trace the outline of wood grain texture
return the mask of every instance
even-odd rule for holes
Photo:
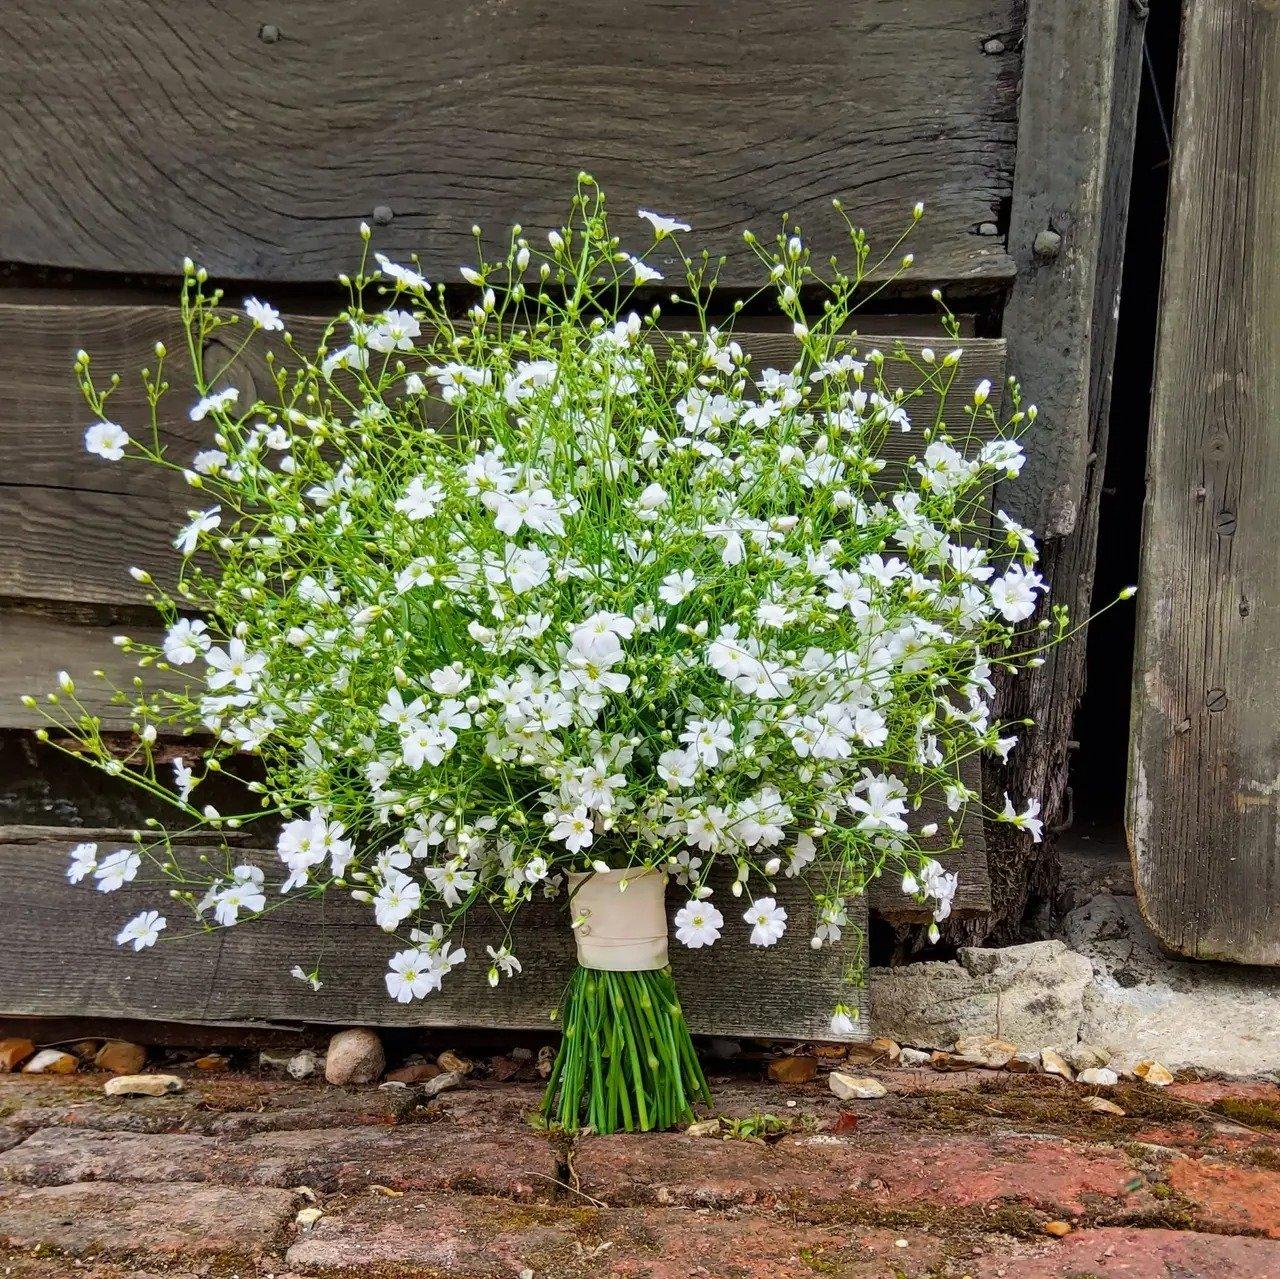
[[[1136,82],[1129,73],[1141,55],[1123,44],[1122,32],[1131,21],[1131,0],[1030,0],[1025,37],[1017,154],[1008,248],[1018,270],[1002,320],[1010,345],[1010,370],[1021,380],[1026,401],[1038,405],[1041,423],[1029,436],[1027,465],[999,499],[1008,512],[1046,538],[1070,534],[1081,519],[1086,475],[1093,449],[1095,353],[1114,339],[1120,272],[1105,250],[1117,220],[1122,246],[1128,184],[1118,192],[1109,182],[1121,146],[1127,179],[1136,110]],[[1059,237],[1056,248],[1043,239],[1046,232]],[[1118,87],[1126,100],[1115,101]]]
[[[1022,311],[1035,342],[1005,323],[1021,364],[1010,368],[1033,378],[1043,362],[1049,370],[1069,371],[1073,397],[1085,390],[1084,408],[1074,399],[1069,432],[1085,432],[1064,450],[1057,445],[1059,425],[1042,397],[1044,414],[1028,441],[1032,502],[1023,517],[1038,523],[1037,498],[1048,490],[1036,479],[1080,485],[1072,530],[1042,539],[1040,569],[1051,585],[1051,601],[1064,604],[1076,619],[1087,615],[1091,605],[1097,547],[1099,506],[1107,446],[1113,359],[1146,14],[1140,7],[1114,0],[1081,13],[1079,25],[1066,21],[1059,0],[1033,0],[1028,16],[1028,41],[1056,40],[1058,49],[1049,80],[1026,80],[1023,107],[1047,121],[1049,109],[1030,102],[1031,95],[1047,94],[1054,103],[1064,94],[1084,93],[1098,115],[1089,129],[1107,137],[1096,207],[1091,217],[1092,295],[1081,293],[1082,278],[1076,270],[1057,271],[1048,266],[1025,284],[1044,312],[1075,317],[1059,332],[1051,322]],[[1056,832],[1069,818],[1069,766],[1074,715],[1084,688],[1086,636],[1082,634],[1046,654],[1044,666],[999,686],[996,712],[1002,720],[1032,719],[1007,763],[985,761],[985,794],[1040,798],[1047,839],[1038,845],[1011,826],[989,822],[986,834],[993,909],[987,917],[960,920],[944,929],[955,944],[1013,943],[1020,940],[1029,901],[1053,899],[1057,886]],[[1113,53],[1112,70],[1096,69],[1111,87],[1108,98],[1066,71],[1094,53],[1077,48],[1084,25],[1108,17],[1118,25],[1114,39],[1103,39]],[[997,505],[1017,511],[1019,482],[996,489]],[[1040,175],[1061,198],[1051,146]],[[1082,229],[1073,223],[1063,235],[1064,252],[1077,254]],[[1086,126],[1067,108],[1060,127],[1068,132]],[[1071,347],[1059,349],[1056,343],[1073,334]],[[1076,140],[1065,136],[1060,144],[1069,152]]]
[[[118,649],[112,641],[116,635],[128,635],[142,642],[157,643],[162,633],[152,626],[107,625],[0,605],[0,728],[35,729],[49,725],[40,708],[29,709],[20,700],[29,695],[42,702],[47,692],[56,691],[58,672],[65,670],[74,676],[77,697],[86,712],[99,717],[105,731],[126,731],[131,727],[126,707],[113,702],[113,688],[128,688],[130,680],[141,674],[149,688],[183,689],[187,684],[182,668],[138,670],[136,658]],[[105,678],[95,677],[95,671],[102,671]]]
[[[767,0],[626,0],[620,3],[464,0],[457,5],[295,0],[272,11],[248,0],[189,8],[157,0],[6,0],[0,20],[0,258],[15,262],[118,272],[171,273],[188,253],[222,277],[297,281],[329,279],[358,259],[357,223],[377,220],[379,246],[393,255],[419,251],[432,278],[456,278],[457,263],[470,260],[473,222],[495,232],[517,220],[532,231],[559,223],[579,169],[595,172],[637,239],[636,205],[686,216],[713,251],[729,254],[724,280],[742,285],[758,278],[740,229],[770,231],[789,208],[823,255],[844,243],[829,202],[840,195],[880,244],[895,240],[915,200],[928,200],[931,211],[915,242],[917,279],[933,281],[1007,278],[1010,267],[999,238],[975,234],[1009,195],[1015,134],[1020,0],[797,0],[782,6]],[[982,43],[998,35],[1010,52],[988,56]]]
[[[190,373],[176,308],[0,305],[0,597],[117,605],[143,603],[146,590],[128,576],[130,565],[146,567],[161,584],[170,584],[179,561],[170,541],[188,510],[201,504],[198,495],[173,474],[139,463],[109,463],[85,454],[82,441],[88,413],[70,371],[77,348],[87,349],[102,383],[113,372],[121,372],[122,384],[110,403],[116,419],[135,432],[145,429],[145,401],[137,371],[152,361],[155,341],[164,341],[171,352],[165,371],[174,389],[162,402],[161,434],[173,457],[185,461],[212,439],[211,425],[188,421]],[[1000,340],[967,340],[959,377],[970,385],[985,377],[1002,386],[1005,346]],[[789,332],[742,332],[737,338],[759,365],[789,366],[797,346]],[[300,345],[316,342],[325,325],[317,317],[291,316],[288,322]],[[892,433],[885,455],[900,460],[916,450],[916,436]],[[252,395],[253,361],[237,375],[244,399]],[[951,396],[952,422],[958,431],[963,420],[964,395]],[[917,352],[932,342],[922,337],[902,337],[907,348]],[[888,351],[895,338],[878,334],[872,343]],[[258,381],[269,391],[263,362]]]
[[[1280,6],[1248,0],[1197,0],[1185,10],[1148,461],[1127,819],[1139,902],[1162,942],[1183,955],[1280,966],[1280,556],[1277,552],[1277,493],[1280,489],[1280,38]]]
[[[63,875],[68,848],[86,838],[128,842],[124,832],[39,831],[32,828],[0,828],[0,881],[5,884],[6,927],[0,942],[0,1016],[122,1017],[161,1021],[256,1023],[279,1020],[378,1026],[472,1026],[544,1030],[573,967],[575,950],[563,903],[532,903],[521,915],[512,946],[525,964],[522,975],[492,991],[486,981],[485,945],[502,945],[503,928],[476,915],[459,941],[473,958],[448,978],[441,992],[406,1006],[387,996],[382,976],[397,943],[373,926],[369,909],[332,894],[323,905],[297,904],[247,924],[209,934],[193,933],[174,908],[167,911],[173,938],[140,955],[117,947],[113,938],[125,920],[144,907],[165,910],[164,887],[128,885],[112,895],[67,883]],[[693,952],[672,941],[672,964],[690,1027],[701,1034],[826,1038],[833,1003],[855,1004],[861,996],[841,980],[852,953],[845,941],[818,953],[807,944],[815,922],[812,901],[795,881],[780,881],[777,896],[791,916],[786,936],[772,949],[748,947],[725,880],[718,893],[727,918],[726,934],[718,946]],[[326,984],[316,993],[288,974],[297,962],[308,968],[322,962]],[[49,963],[49,936],[75,938],[75,963]],[[678,887],[667,893],[670,914],[683,902]],[[201,846],[188,843],[180,855],[198,856]]]

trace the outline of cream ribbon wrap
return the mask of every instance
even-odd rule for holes
[[[668,965],[668,925],[665,907],[666,874],[651,868],[568,874],[572,919],[583,921],[574,929],[579,965],[589,969],[620,972],[660,970]],[[626,880],[625,891],[619,887]]]

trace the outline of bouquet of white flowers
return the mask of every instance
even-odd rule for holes
[[[83,352],[76,370],[96,420],[85,436],[90,453],[179,470],[202,499],[174,541],[184,567],[172,592],[137,568],[167,628],[159,645],[119,639],[145,669],[184,669],[185,689],[122,690],[138,735],[123,759],[78,701],[69,675],[45,706],[74,751],[171,803],[187,825],[226,830],[257,820],[277,823],[278,876],[226,852],[226,866],[187,868],[164,832],[102,860],[82,849],[70,872],[109,891],[148,867],[177,881],[169,896],[202,928],[236,925],[290,898],[342,891],[365,903],[388,937],[387,993],[400,1002],[426,998],[463,961],[467,913],[481,903],[514,921],[523,902],[566,890],[581,963],[562,1006],[563,1043],[546,1098],[549,1118],[602,1131],[680,1123],[706,1089],[668,970],[664,889],[673,870],[688,896],[675,918],[677,942],[698,948],[718,942],[730,916],[748,945],[773,946],[789,922],[773,888],[780,874],[805,877],[819,908],[815,948],[841,935],[848,903],[884,872],[946,917],[957,883],[936,858],[957,842],[962,811],[982,800],[961,779],[961,761],[979,751],[1007,753],[1016,739],[991,717],[993,667],[1037,662],[1037,644],[1013,643],[1044,590],[1030,534],[989,505],[991,486],[1023,465],[1016,434],[1036,417],[1011,382],[998,420],[989,384],[956,386],[960,350],[889,353],[915,384],[890,386],[885,356],[849,332],[859,287],[873,268],[906,267],[897,245],[878,263],[851,226],[852,266],[823,273],[790,227],[768,247],[749,234],[767,296],[792,324],[795,356],[782,368],[757,368],[732,337],[737,304],[714,323],[716,261],[681,251],[682,222],[642,211],[650,249],[633,254],[610,229],[597,186],[583,175],[566,226],[536,245],[513,227],[505,255],[462,270],[477,299],[463,315],[416,269],[367,252],[317,350],[300,350],[274,308],[252,297],[236,315],[188,262],[181,303],[208,447],[179,458],[159,438],[164,349],[146,375],[151,423],[115,423]],[[271,396],[250,404],[202,369],[209,337],[234,346],[270,345]],[[199,802],[200,784],[235,753],[258,757],[246,813],[223,814]],[[681,261],[670,332],[658,307],[636,310],[635,289],[663,278],[645,257]],[[214,743],[166,770],[153,746],[174,733]],[[119,940],[141,951],[169,922],[151,910],[124,925]],[[510,933],[484,957],[493,985],[520,972]],[[1040,837],[1036,801],[987,811]],[[717,863],[731,867],[734,904],[715,901],[707,879]],[[884,440],[909,431],[915,454],[886,470]],[[940,830],[915,816],[926,798],[942,800],[953,819]],[[1061,616],[1038,624],[1047,645],[1065,633]],[[852,1030],[842,1005],[832,1029]]]

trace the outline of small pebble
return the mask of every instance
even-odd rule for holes
[[[1105,1098],[1095,1095],[1087,1098],[1085,1104],[1092,1112],[1123,1116],[1127,1114],[1125,1110],[1115,1103]]]
[[[107,1040],[95,1055],[94,1061],[97,1068],[118,1075],[134,1075],[139,1073],[147,1062],[147,1051],[143,1046],[129,1041],[121,1040]]]
[[[69,1053],[53,1048],[46,1048],[36,1053],[22,1068],[22,1073],[38,1074],[42,1073],[63,1074],[75,1073],[79,1064],[78,1059]]]
[[[296,1224],[304,1228],[308,1228],[313,1225],[325,1215],[319,1207],[307,1207],[298,1211],[295,1217]]]
[[[1047,229],[1038,232],[1033,241],[1033,252],[1038,258],[1049,259],[1056,257],[1060,251],[1061,245],[1061,235],[1054,231]]]
[[[418,1095],[424,1099],[433,1097],[444,1091],[457,1087],[463,1082],[464,1076],[457,1072],[444,1072],[425,1082],[418,1090]]]
[[[768,1067],[768,1076],[775,1082],[786,1084],[797,1084],[811,1081],[817,1073],[817,1059],[811,1056],[787,1056],[771,1061]]]
[[[1017,1053],[1016,1044],[991,1036],[968,1036],[956,1041],[954,1048],[955,1056],[967,1064],[996,1069],[1006,1066]]]
[[[1059,1220],[1052,1220],[1044,1224],[1043,1229],[1046,1234],[1056,1238],[1061,1238],[1070,1233],[1072,1228],[1069,1223]]]
[[[904,1047],[900,1049],[899,1062],[905,1066],[918,1066],[929,1065],[931,1053],[914,1048]]]
[[[1070,1048],[1064,1055],[1074,1069],[1079,1071],[1097,1067],[1106,1067],[1110,1061],[1110,1053],[1106,1050],[1086,1042],[1080,1042]]]
[[[385,1067],[385,1054],[380,1037],[372,1029],[354,1028],[340,1031],[333,1035],[330,1041],[325,1069],[325,1078],[330,1084],[341,1085],[372,1083],[380,1078]]]
[[[437,1064],[442,1071],[453,1072],[464,1075],[471,1073],[474,1068],[473,1062],[454,1053],[446,1050],[438,1055]]]
[[[0,1073],[6,1073],[14,1070],[35,1053],[35,1045],[31,1040],[24,1038],[8,1038],[0,1040]]]
[[[1114,1070],[1103,1067],[1101,1068],[1091,1068],[1080,1071],[1077,1077],[1077,1082],[1085,1085],[1102,1086],[1114,1086],[1118,1081],[1118,1076]]]
[[[1160,1062],[1153,1059],[1144,1059],[1135,1065],[1133,1071],[1134,1075],[1157,1087],[1166,1087],[1174,1081],[1174,1075]]]
[[[386,1082],[406,1084],[417,1084],[426,1082],[442,1073],[441,1069],[432,1063],[424,1061],[408,1063],[387,1073]]]
[[[1040,1059],[1041,1067],[1045,1073],[1059,1076],[1069,1081],[1074,1078],[1074,1073],[1070,1065],[1061,1054],[1052,1049],[1045,1048],[1041,1050]]]
[[[841,1100],[866,1099],[874,1099],[886,1095],[888,1089],[879,1080],[868,1077],[857,1077],[835,1070],[829,1077],[830,1091]]]
[[[162,1074],[141,1074],[137,1075],[118,1075],[104,1082],[104,1092],[110,1096],[149,1096],[156,1097],[182,1091],[184,1086],[181,1079],[174,1075]]]
[[[900,1059],[902,1050],[897,1042],[887,1037],[880,1036],[875,1038],[871,1042],[871,1048],[890,1063],[897,1063]]]
[[[306,1078],[314,1074],[317,1068],[317,1061],[316,1054],[309,1049],[305,1049],[290,1058],[286,1065],[286,1071],[293,1078],[299,1080]]]

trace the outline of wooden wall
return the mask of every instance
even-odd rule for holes
[[[734,0],[521,0],[407,4],[400,0],[231,0],[198,6],[155,0],[6,0],[0,11],[0,241],[6,261],[81,270],[169,275],[188,253],[220,277],[303,282],[326,280],[353,262],[357,222],[380,223],[380,245],[393,256],[418,249],[433,279],[471,258],[470,225],[498,232],[515,220],[534,230],[558,223],[576,172],[587,167],[627,212],[638,204],[686,216],[730,261],[725,277],[733,284],[756,278],[739,235],[744,225],[771,230],[780,211],[791,210],[811,237],[828,244],[839,226],[828,201],[842,195],[879,242],[896,236],[917,199],[931,206],[917,249],[920,280],[1007,279],[1011,267],[1000,238],[978,234],[982,223],[996,223],[1010,192],[1016,119],[1018,0]]]
[[[1275,530],[1280,466],[1280,8],[1238,0],[1197,0],[1185,12],[1152,410],[1141,572],[1139,650],[1135,667],[1128,823],[1140,905],[1154,930],[1169,947],[1185,955],[1280,966],[1280,551]]]
[[[261,293],[298,316],[326,308],[335,274],[355,262],[361,220],[393,257],[417,251],[429,277],[452,280],[471,252],[470,225],[494,235],[518,218],[530,232],[556,224],[576,175],[584,167],[599,177],[624,225],[637,205],[681,215],[726,259],[723,281],[744,290],[758,281],[740,241],[744,227],[769,233],[788,209],[821,254],[844,247],[832,197],[840,198],[878,244],[893,241],[920,198],[928,213],[911,240],[916,262],[873,310],[899,315],[926,305],[928,289],[941,286],[983,334],[998,333],[1010,287],[1021,301],[1019,371],[1029,379],[1042,415],[1040,474],[1069,469],[1067,489],[1087,530],[1087,447],[1096,427],[1100,320],[1113,303],[1117,269],[1102,247],[1117,224],[1117,195],[1106,183],[1121,167],[1135,46],[1127,0],[538,0],[405,5],[400,0],[222,0],[218,5],[175,5],[164,0],[10,0],[0,8],[0,728],[30,728],[16,694],[46,685],[60,665],[88,668],[116,658],[109,635],[146,624],[130,563],[165,563],[163,540],[190,496],[130,467],[99,467],[79,449],[85,409],[71,380],[71,359],[84,346],[98,368],[130,374],[173,331],[169,305],[177,264],[190,253],[231,290]],[[990,905],[980,829],[971,831],[964,914]],[[958,939],[981,940],[995,923],[1019,915],[1026,875]],[[972,338],[966,345],[975,368],[1003,369],[1004,345]],[[1040,223],[1059,227],[1064,253],[1056,261],[1033,252]],[[866,327],[920,331],[920,314],[870,317]],[[1057,759],[1067,735],[1060,715],[1037,751]],[[191,448],[200,429],[174,417],[164,429]],[[1043,530],[1052,538],[1069,534],[1061,501]],[[1008,866],[1035,862],[1024,839],[1005,851]],[[1041,687],[1030,713],[1042,712],[1061,689]],[[1080,594],[1081,568],[1064,569],[1066,594]],[[1023,83],[1024,33],[1035,74]],[[1051,331],[1035,327],[1036,316],[1055,315]],[[794,1009],[797,1029],[817,1004]]]

